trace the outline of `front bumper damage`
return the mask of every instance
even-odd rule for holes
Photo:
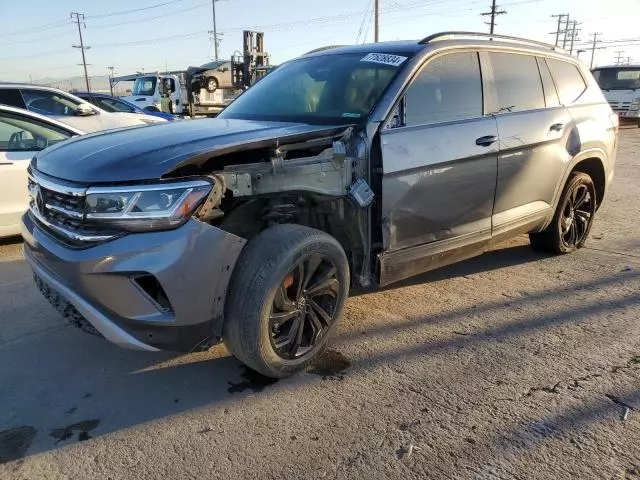
[[[45,296],[73,323],[80,326],[85,320],[109,341],[126,348],[151,351],[161,350],[188,351],[208,347],[218,339],[221,333],[227,286],[235,264],[245,243],[244,239],[194,219],[176,230],[148,233],[132,234],[84,249],[70,248],[51,236],[28,211],[22,221],[25,255]],[[166,301],[158,302],[155,294],[159,284]]]

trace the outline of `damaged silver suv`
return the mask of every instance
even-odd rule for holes
[[[234,101],[218,118],[171,123],[79,137],[38,154],[30,165],[30,208],[22,220],[26,254],[41,292],[74,324],[124,347],[153,351],[205,349],[221,339],[238,359],[266,376],[283,377],[302,369],[325,348],[343,311],[350,287],[378,287],[482,253],[490,244],[527,232],[535,249],[561,254],[582,248],[613,174],[618,124],[590,72],[573,58],[533,41],[452,31],[411,41],[321,49],[282,65]]]

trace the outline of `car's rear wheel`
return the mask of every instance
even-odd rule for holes
[[[217,79],[214,77],[208,77],[206,81],[205,87],[207,91],[211,93],[215,92],[218,88],[219,85]]]
[[[596,192],[594,183],[588,174],[580,172],[574,172],[569,179],[565,187],[553,219],[550,225],[542,232],[530,234],[531,245],[535,250],[558,254],[570,253],[584,246],[591,228],[596,210]]]
[[[323,232],[299,225],[279,225],[266,230],[250,241],[235,268],[229,290],[222,338],[230,352],[249,367],[265,375],[276,378],[285,377],[303,369],[316,357],[324,351],[337,322],[341,318],[348,293],[350,278],[347,258],[340,244],[331,236]]]

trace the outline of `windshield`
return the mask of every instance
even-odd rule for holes
[[[597,69],[592,72],[599,85],[602,90],[627,90],[632,89],[634,90],[640,88],[640,67],[622,67],[618,68],[611,68]]]
[[[304,58],[282,65],[254,85],[234,101],[221,113],[219,117],[259,120],[290,121],[308,123],[354,123],[366,117],[382,95],[388,85],[400,69],[407,56],[379,54],[361,54],[335,54]]]
[[[140,77],[135,80],[134,86],[132,91],[132,95],[153,96],[155,93],[157,80],[156,77]]]

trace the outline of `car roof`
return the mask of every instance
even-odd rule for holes
[[[45,91],[59,93],[66,95],[81,101],[82,99],[78,97],[73,94],[62,90],[57,88],[26,83],[22,83],[0,82],[0,89],[6,89],[10,88],[25,89]],[[93,105],[92,104],[92,108],[97,108],[100,112],[109,113],[97,106]]]
[[[0,112],[3,112],[17,114],[37,120],[72,132],[79,135],[83,135],[87,132],[82,131],[77,128],[59,121],[53,119],[49,117],[32,112],[28,110],[18,108],[0,104]]]
[[[605,65],[593,67],[593,70],[604,69],[640,69],[640,64],[626,64],[624,65]]]
[[[412,56],[419,52],[428,51],[450,47],[484,48],[488,46],[495,47],[516,49],[533,53],[562,57],[575,63],[576,59],[558,47],[538,41],[515,37],[488,34],[473,32],[442,32],[428,36],[421,40],[408,40],[372,43],[356,45],[336,46],[328,46],[307,52],[303,57],[353,53],[363,54],[374,53],[406,55]]]

